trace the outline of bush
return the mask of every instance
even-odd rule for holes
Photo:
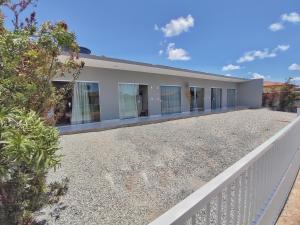
[[[59,132],[54,128],[46,125],[35,112],[25,112],[22,110],[14,109],[9,111],[1,108],[0,115],[0,173],[1,177],[0,186],[0,211],[3,217],[0,217],[0,224],[27,224],[32,221],[31,214],[42,206],[47,203],[45,175],[49,169],[56,168],[59,164],[60,156],[55,153],[58,149]]]
[[[47,22],[41,25],[37,23],[34,12],[22,22],[20,13],[26,11],[27,7],[37,2],[37,0],[0,0],[0,224],[18,225],[33,224],[32,213],[41,208],[44,204],[57,201],[57,196],[65,193],[66,189],[57,182],[50,187],[46,187],[46,175],[49,170],[59,165],[60,157],[57,153],[59,136],[58,131],[50,125],[55,119],[47,117],[49,111],[60,104],[61,99],[69,87],[58,89],[53,87],[52,80],[66,74],[72,75],[75,81],[84,65],[78,59],[78,47],[75,34],[69,31],[67,24],[63,22],[53,23]],[[4,16],[2,10],[3,6],[12,12],[13,29],[6,29],[5,24],[5,19],[11,20]],[[67,56],[64,61],[59,58],[63,53]]]
[[[296,94],[295,89],[296,85],[292,83],[293,79],[291,76],[285,83],[283,87],[281,88],[280,101],[279,106],[279,110],[284,111],[292,112],[296,110],[295,102],[297,97]]]

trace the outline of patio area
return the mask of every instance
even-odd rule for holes
[[[266,140],[294,119],[297,115],[289,113],[270,111],[266,109],[259,109],[255,110],[244,110],[204,116],[199,116],[159,123],[95,132],[61,136],[61,152],[64,156],[61,167],[57,172],[49,174],[48,178],[49,182],[56,181],[66,177],[70,178],[69,190],[58,205],[44,209],[39,217],[41,220],[45,219],[51,224],[129,224],[147,224],[183,199]]]
[[[207,115],[221,113],[234,111],[239,110],[246,109],[246,107],[240,107],[225,108],[213,110],[198,111],[192,112],[188,112],[169,114],[150,116],[141,117],[126,119],[122,119],[106,120],[98,122],[70,125],[62,126],[58,126],[59,131],[62,135],[69,134],[100,131],[118,128],[135,126],[142,125],[164,122],[174,120]]]

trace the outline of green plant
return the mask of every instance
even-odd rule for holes
[[[3,24],[3,17],[0,16],[0,81],[1,85],[0,90],[0,104],[9,107],[16,107],[23,108],[27,111],[32,110],[44,118],[53,107],[59,107],[60,100],[62,99],[64,94],[71,86],[62,88],[58,90],[52,85],[51,81],[58,76],[64,76],[71,73],[76,80],[84,63],[77,61],[79,48],[76,42],[76,38],[74,33],[68,31],[68,26],[63,22],[59,22],[54,24],[47,22],[38,27],[35,17],[35,13],[32,13],[29,18],[25,18],[25,23],[19,22],[19,14],[34,1],[30,0],[21,0],[16,5],[10,1],[5,1],[1,5],[7,7],[13,11],[14,15],[13,23],[15,28],[11,31],[5,28]],[[63,60],[58,56],[64,54],[68,57]]]
[[[278,108],[278,104],[279,100],[280,92],[275,90],[276,89],[272,89],[271,91],[267,93],[263,93],[263,106],[268,107],[273,109],[277,109]]]
[[[78,76],[84,64],[78,60],[79,47],[76,42],[76,37],[74,33],[68,31],[67,25],[62,21],[54,24],[47,22],[38,26],[34,12],[22,23],[20,15],[26,8],[35,4],[36,0],[20,0],[16,2],[9,0],[0,0],[0,224],[15,225],[25,225],[33,224],[34,220],[32,213],[41,208],[44,204],[57,201],[57,197],[65,192],[67,188],[57,183],[49,187],[46,186],[46,175],[48,171],[59,166],[61,156],[57,155],[59,136],[58,131],[50,125],[55,122],[55,116],[48,117],[49,111],[55,107],[60,107],[60,101],[73,84],[57,89],[52,85],[52,80],[56,77],[71,74],[74,81]],[[1,10],[5,6],[13,12],[13,29],[9,30],[4,25],[4,16]],[[59,58],[63,53],[67,59]]]
[[[38,115],[32,111],[28,112],[18,109],[9,109],[1,108],[0,115],[0,141],[1,145],[0,158],[0,174],[1,178],[0,187],[0,192],[1,200],[0,211],[4,211],[4,217],[0,223],[3,224],[22,224],[26,219],[30,218],[31,213],[37,210],[47,202],[45,194],[47,191],[45,176],[48,170],[52,168],[56,168],[59,164],[60,156],[56,154],[58,147],[58,140],[59,136],[58,131],[54,128],[45,124],[43,120]]]
[[[290,79],[289,77],[282,88],[281,87],[279,102],[279,110],[284,111],[293,111],[295,106],[295,102],[297,98],[295,90],[295,84],[293,84],[293,79],[291,76]]]

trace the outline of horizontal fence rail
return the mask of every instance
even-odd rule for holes
[[[275,224],[277,219],[291,189],[300,165],[300,116],[268,140],[192,194],[152,222],[148,225],[206,225],[210,224],[223,225],[249,225],[260,224],[262,225]]]

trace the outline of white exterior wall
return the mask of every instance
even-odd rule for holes
[[[246,106],[252,108],[258,108],[262,106],[263,83],[263,79],[255,79],[247,81],[238,84],[238,95],[238,105],[242,106]]]
[[[233,88],[237,89],[237,95],[242,89],[243,97],[241,100],[242,103],[246,103],[245,99],[247,94],[248,89],[244,91],[244,87],[238,83],[201,79],[190,78],[168,75],[164,75],[149,73],[137,72],[89,67],[85,67],[80,75],[78,80],[85,81],[94,81],[99,83],[100,93],[100,102],[101,120],[118,119],[119,117],[119,102],[118,83],[133,83],[148,84],[148,107],[150,116],[161,114],[160,89],[160,85],[177,85],[181,86],[181,111],[186,112],[190,110],[189,101],[188,97],[186,95],[186,91],[189,86],[197,86],[205,88],[205,110],[210,110],[211,106],[211,87],[217,87],[222,88],[222,108],[227,106],[227,88]],[[70,80],[70,77],[66,76],[65,78],[57,78],[57,80]],[[248,97],[252,97],[251,93]],[[251,85],[255,86],[256,84]]]

